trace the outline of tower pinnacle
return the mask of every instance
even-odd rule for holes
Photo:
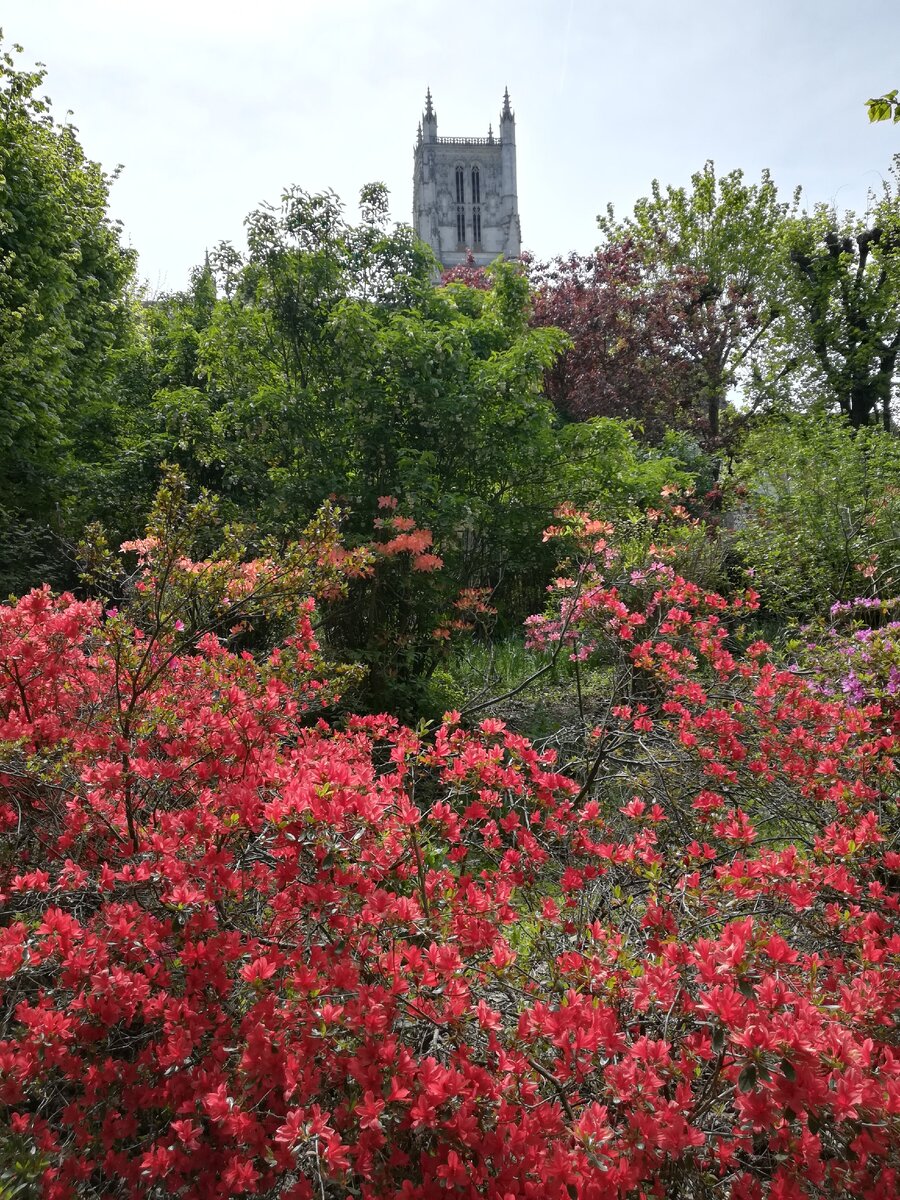
[[[423,141],[430,143],[436,142],[437,138],[437,118],[433,103],[430,87],[428,87],[426,93],[426,104],[421,123]]]
[[[508,87],[504,89],[503,107],[501,113],[501,121],[510,120],[514,120],[514,114],[510,106],[510,101]]]

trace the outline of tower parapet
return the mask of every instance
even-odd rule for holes
[[[486,137],[438,137],[436,113],[429,87],[414,151],[414,182],[413,223],[419,237],[430,245],[445,269],[466,262],[469,251],[479,265],[486,265],[499,256],[516,259],[522,250],[517,197],[515,119],[507,88],[504,92],[498,137],[490,125]]]

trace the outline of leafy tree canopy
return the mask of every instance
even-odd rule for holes
[[[819,204],[811,214],[795,218],[784,226],[791,268],[784,312],[782,338],[794,362],[803,366],[814,396],[841,411],[855,428],[879,420],[888,430],[891,426],[891,405],[897,389],[897,368],[900,340],[900,160],[896,160],[880,197],[874,198],[865,220],[849,213],[842,217],[831,207]]]
[[[121,246],[119,229],[106,212],[110,178],[85,156],[73,125],[54,121],[48,99],[40,95],[44,69],[21,70],[0,42],[0,525],[6,560],[22,551],[11,544],[11,532],[23,512],[40,518],[66,499],[61,481],[70,456],[89,452],[109,417],[106,407],[113,362],[111,352],[123,342],[129,322],[126,290],[133,274],[133,253]]]
[[[688,268],[704,277],[694,309],[688,343],[701,377],[700,401],[705,411],[710,435],[714,438],[719,434],[720,415],[729,390],[751,378],[753,364],[778,313],[778,296],[782,267],[780,257],[772,252],[792,205],[779,199],[776,186],[766,170],[758,184],[746,182],[740,169],[718,177],[712,161],[692,176],[690,188],[663,187],[654,180],[650,196],[637,201],[633,215],[618,220],[611,205],[597,223],[608,242],[632,238],[646,250],[657,276],[669,277]]]
[[[705,286],[705,277],[687,268],[662,279],[649,269],[645,250],[631,239],[607,245],[590,256],[574,255],[528,266],[535,297],[533,321],[538,325],[559,327],[568,334],[572,342],[547,373],[544,387],[558,409],[570,419],[581,420],[597,417],[623,417],[639,421],[648,439],[658,442],[667,429],[693,427],[698,424],[695,402],[700,386],[691,350],[700,290]]]
[[[280,537],[289,537],[331,496],[346,510],[345,529],[351,539],[369,537],[387,496],[402,504],[402,516],[429,528],[447,568],[438,578],[394,583],[373,598],[370,585],[360,584],[330,636],[350,652],[379,659],[378,677],[390,675],[384,655],[403,645],[406,678],[426,676],[433,660],[436,619],[459,589],[502,586],[511,594],[526,586],[539,595],[549,563],[538,536],[559,497],[559,448],[553,408],[542,394],[543,375],[566,340],[558,330],[531,327],[529,282],[514,264],[497,263],[485,291],[458,284],[436,287],[436,263],[409,227],[389,224],[386,189],[375,184],[363,190],[360,223],[349,222],[337,196],[290,189],[279,207],[263,207],[248,217],[248,251],[220,245],[209,258],[218,294],[211,298],[205,271],[197,273],[192,293],[158,302],[147,313],[144,369],[151,396],[148,448],[162,431],[166,457],[221,496],[226,511]]]

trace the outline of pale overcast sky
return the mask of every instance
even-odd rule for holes
[[[413,143],[427,84],[432,88],[441,136],[485,135],[508,84],[517,119],[519,201],[524,245],[541,256],[596,245],[596,216],[610,200],[625,212],[657,176],[664,183],[683,183],[710,157],[721,171],[741,166],[753,178],[768,165],[785,196],[802,183],[806,198],[862,210],[868,188],[879,184],[900,144],[900,126],[868,124],[863,101],[900,84],[900,4],[895,0],[562,0],[241,0],[3,0],[3,40],[23,44],[22,65],[42,60],[48,67],[46,90],[60,119],[70,108],[88,154],[109,168],[125,165],[112,193],[112,210],[140,255],[140,271],[152,290],[181,288],[207,248],[224,238],[242,244],[242,218],[261,201],[277,201],[285,185],[336,190],[354,214],[359,187],[382,179],[391,190],[394,219],[410,221]]]

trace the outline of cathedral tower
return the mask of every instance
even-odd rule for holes
[[[499,256],[517,259],[522,248],[517,200],[515,119],[506,89],[500,117],[499,135],[495,137],[491,126],[486,137],[438,137],[436,113],[429,88],[414,152],[414,178],[413,225],[419,237],[429,244],[445,269],[465,262],[469,250],[479,265],[486,265]]]

